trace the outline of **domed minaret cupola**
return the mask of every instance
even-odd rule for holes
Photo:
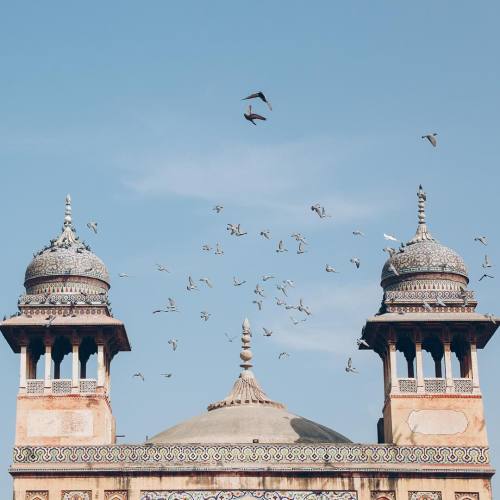
[[[425,209],[426,195],[421,185],[418,190],[418,224],[415,236],[398,249],[389,250],[390,256],[382,269],[381,284],[384,291],[382,305],[378,314],[368,319],[363,329],[363,338],[366,343],[360,349],[371,349],[378,353],[383,362],[384,386],[384,402],[383,415],[378,428],[379,441],[398,444],[447,445],[452,435],[455,445],[487,445],[487,440],[478,371],[477,348],[484,348],[497,328],[497,320],[494,316],[475,313],[477,302],[472,291],[467,290],[468,274],[463,259],[454,251],[442,245],[432,236],[427,227]]]
[[[18,300],[19,313],[0,323],[0,329],[13,351],[20,354],[20,379],[17,409],[16,444],[109,444],[115,441],[114,422],[109,401],[111,360],[117,352],[131,350],[123,323],[113,317],[110,310],[108,296],[110,285],[109,274],[104,264],[77,235],[73,225],[71,199],[68,194],[65,204],[64,224],[60,235],[35,254],[25,273],[25,293]],[[89,359],[96,354],[96,374],[89,373]],[[72,360],[65,361],[70,354]]]

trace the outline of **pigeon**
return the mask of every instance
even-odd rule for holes
[[[160,374],[160,375],[166,378],[170,378],[172,377],[172,373],[164,373]]]
[[[489,274],[485,273],[484,273],[479,280],[480,281],[481,281],[485,278],[489,278],[493,279],[495,277]]]
[[[304,243],[303,242],[299,242],[298,248],[297,250],[297,254],[302,254],[306,253],[306,251],[304,247]]]
[[[356,267],[357,268],[359,269],[360,265],[360,259],[356,257],[354,257],[350,259],[350,262],[354,264]]]
[[[207,287],[212,288],[213,288],[213,285],[209,278],[203,277],[199,279],[199,281],[205,283]]]
[[[278,357],[278,359],[289,358],[290,356],[290,354],[286,352],[281,352]]]
[[[173,351],[176,351],[178,344],[178,340],[176,339],[169,339],[167,343],[171,345]]]
[[[400,241],[392,235],[384,233],[383,235],[385,240],[397,242]]]
[[[212,247],[208,244],[204,244],[202,247],[202,250],[205,251],[211,251]]]
[[[396,250],[393,248],[389,247],[385,247],[384,249],[383,247],[383,251],[389,254],[390,257],[392,257],[396,254]]]
[[[169,297],[168,300],[169,304],[167,307],[168,312],[178,312],[178,311],[175,299]]]
[[[295,319],[294,317],[290,316],[290,318],[292,322],[295,326],[299,324],[300,322],[304,322],[308,319],[306,318],[299,320]]]
[[[294,288],[295,286],[295,282],[292,280],[287,279],[283,281],[284,286],[286,287],[290,287]]]
[[[268,229],[260,231],[260,236],[261,236],[268,240],[270,239],[270,231],[271,230]]]
[[[276,288],[279,290],[286,296],[288,296],[286,289],[286,288],[287,287],[282,284],[278,284],[277,283]]]
[[[423,303],[423,308],[424,306],[425,311],[430,312],[432,312],[432,308],[429,303],[428,304],[425,300]]]
[[[399,274],[398,270],[397,270],[392,262],[390,262],[389,266],[389,270],[393,272],[394,275],[399,276]]]
[[[465,288],[461,287],[461,289],[460,296],[463,301],[463,305],[466,306],[468,305],[468,296],[466,291]]]
[[[270,111],[272,111],[272,107],[271,104],[266,97],[262,91],[258,91],[258,92],[253,93],[246,97],[241,100],[247,100],[257,98],[261,99],[268,107]]]
[[[483,264],[482,265],[483,268],[489,268],[493,267],[491,263],[490,262],[488,255],[485,255]]]
[[[188,279],[188,284],[186,288],[188,291],[197,290],[199,289],[193,280],[191,276],[189,276]]]
[[[321,205],[317,203],[318,204],[313,205],[310,207],[312,211],[316,212],[316,213],[320,218],[324,218],[331,217],[331,215],[328,215],[326,212],[325,208],[321,206]]]
[[[362,338],[358,338],[356,341],[358,347],[364,346],[365,347],[370,348],[369,344]]]
[[[127,278],[130,276],[126,273],[119,273],[119,275],[117,275],[121,278]]]
[[[437,141],[436,136],[439,134],[435,133],[431,133],[433,134],[428,134],[421,136],[422,139],[426,139],[431,143],[433,147],[436,147],[437,145]]]
[[[355,230],[351,233],[355,236],[365,236],[365,235],[362,231],[358,230]]]
[[[239,280],[235,277],[233,275],[233,286],[240,286],[246,283],[246,280]]]
[[[163,312],[169,312],[168,310],[160,309],[155,309],[157,310],[153,310],[152,313],[153,314],[157,314]]]
[[[254,294],[258,295],[262,297],[265,297],[264,293],[264,289],[258,284],[257,284],[254,290]]]
[[[334,268],[328,264],[326,264],[325,271],[329,273],[338,273],[338,271]]]
[[[489,319],[492,323],[496,325],[496,319],[494,315],[490,313],[487,313],[483,315],[485,316],[485,317]]]
[[[267,281],[270,279],[272,279],[276,277],[272,275],[263,275],[262,277],[262,281],[266,282]]]
[[[229,336],[228,333],[225,333],[225,335],[229,342],[234,342],[232,341],[238,337],[238,335],[233,336]]]
[[[168,272],[168,273],[170,272],[167,267],[161,264],[156,264],[157,268],[158,271],[161,272]]]
[[[447,307],[445,303],[440,296],[437,295],[436,298],[436,302],[438,306],[443,307]]]
[[[210,318],[211,314],[206,311],[202,311],[200,314],[200,318],[204,320],[206,322]]]
[[[474,237],[474,241],[478,241],[479,242],[486,246],[487,246],[487,237],[485,236]]]
[[[140,378],[143,382],[145,381],[145,377],[144,376],[141,372],[136,372],[138,373],[134,373],[133,376],[134,377]]]
[[[301,233],[296,233],[296,232],[291,234],[291,238],[295,239],[298,242],[300,242],[304,244],[308,244],[307,243],[304,237]]]
[[[45,318],[45,319],[47,322],[45,326],[47,327],[45,328],[49,328],[52,324],[56,318],[56,316],[52,314]]]
[[[311,312],[308,306],[306,306],[303,304],[303,300],[301,297],[299,300],[299,304],[300,305],[296,306],[297,310],[304,313],[308,316],[311,315]]]
[[[214,255],[223,255],[224,253],[224,252],[221,247],[219,243],[216,243],[216,249],[214,253],[216,254]]]
[[[256,125],[255,121],[253,120],[260,120],[264,121],[268,119],[267,118],[261,115],[252,112],[252,107],[250,104],[248,107],[247,113],[244,113],[244,115],[245,119],[249,121],[253,124]]]
[[[232,235],[238,236],[242,236],[247,234],[247,232],[242,232],[240,224],[227,224],[227,230],[231,232],[229,233]]]
[[[264,330],[264,336],[269,337],[271,336],[273,332],[272,331],[267,329],[264,327],[261,328]]]
[[[349,373],[359,373],[356,368],[355,369],[352,365],[352,360],[350,357],[347,362],[347,366],[345,367],[345,371]]]
[[[214,206],[212,210],[216,212],[217,214],[221,213],[224,208],[222,205],[218,205],[218,204]]]
[[[288,307],[285,301],[284,300],[277,297],[275,297],[277,307],[278,306],[286,306],[287,309]]]
[[[262,300],[253,300],[252,303],[256,304],[258,308],[259,312],[260,311],[262,310],[262,306],[263,302]]]
[[[278,246],[278,248],[276,250],[277,253],[280,253],[288,251],[284,246],[284,244],[283,240],[280,240]]]
[[[96,235],[97,233],[97,227],[98,223],[94,221],[90,221],[86,224],[90,231],[91,229]]]

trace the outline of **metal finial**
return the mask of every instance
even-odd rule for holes
[[[71,198],[69,194],[66,196],[65,205],[65,212],[64,223],[64,227],[67,227],[72,225],[72,213]]]
[[[419,189],[417,193],[418,201],[418,220],[419,224],[425,224],[425,217],[426,219],[425,210],[426,194],[423,190],[422,185],[419,185]]]
[[[251,359],[254,357],[250,349],[251,333],[249,320],[246,317],[242,325],[242,338],[241,336],[242,344],[242,349],[240,353],[240,358],[242,361],[241,367],[245,370],[249,370],[253,365],[251,363]]]
[[[423,189],[421,184],[417,192],[418,202],[418,223],[417,230],[415,236],[406,244],[409,245],[420,242],[427,241],[436,241],[427,229],[426,220],[425,206],[426,200],[426,194]]]

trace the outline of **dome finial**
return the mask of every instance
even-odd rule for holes
[[[242,325],[242,338],[241,336],[242,344],[242,349],[240,353],[240,358],[242,361],[241,367],[245,370],[249,370],[253,365],[251,363],[251,359],[254,357],[250,349],[251,333],[249,320],[246,317]]]
[[[65,213],[63,226],[61,235],[57,239],[53,241],[52,246],[62,247],[74,244],[78,242],[78,238],[75,233],[75,230],[72,223],[72,211],[71,198],[68,193],[65,200]]]
[[[66,196],[65,205],[65,212],[64,223],[64,227],[67,227],[72,225],[72,213],[71,198],[69,194]]]
[[[429,232],[425,221],[426,217],[425,208],[426,198],[426,194],[423,189],[421,183],[417,192],[418,202],[418,224],[415,236],[409,241],[408,241],[407,245],[425,241],[436,241]]]

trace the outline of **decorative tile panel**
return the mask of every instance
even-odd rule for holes
[[[464,492],[458,492],[456,493],[455,494],[455,500],[479,500],[479,493],[475,492],[468,492],[470,493]]]
[[[393,491],[372,491],[371,494],[371,500],[396,500],[395,492]]]
[[[305,491],[288,491],[238,490],[218,491],[206,490],[190,491],[172,490],[170,491],[142,491],[140,500],[248,500],[252,499],[265,500],[357,500],[357,493],[354,491],[325,491],[321,492]]]
[[[118,490],[120,491],[105,491],[104,494],[104,500],[128,500],[128,492],[123,490]]]
[[[92,495],[91,491],[85,490],[75,490],[71,491],[62,491],[61,494],[61,500],[92,500]]]
[[[25,500],[47,500],[49,499],[49,495],[48,491],[27,491],[26,493]]]
[[[434,491],[434,492],[425,491],[423,492],[409,492],[409,500],[442,500],[442,497],[441,492]]]

